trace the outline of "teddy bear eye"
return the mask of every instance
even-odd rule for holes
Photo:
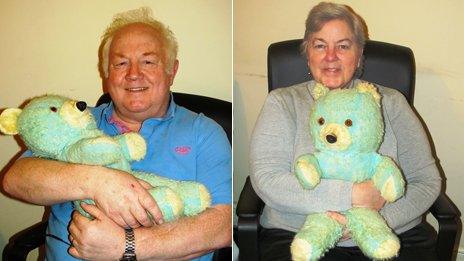
[[[345,121],[345,124],[347,127],[351,127],[353,123],[352,120],[348,119]]]
[[[56,112],[57,110],[57,108],[55,107],[50,107],[50,109],[52,112]]]
[[[325,122],[324,118],[322,117],[318,119],[318,123],[319,125],[323,125]]]

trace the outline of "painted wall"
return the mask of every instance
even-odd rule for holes
[[[28,98],[47,93],[56,93],[83,100],[93,105],[101,94],[101,82],[97,69],[98,58],[97,53],[100,42],[100,35],[112,19],[113,14],[143,6],[151,7],[156,18],[168,25],[175,34],[179,43],[179,53],[180,67],[172,90],[209,96],[231,101],[232,97],[231,87],[232,55],[232,5],[230,0],[190,0],[124,1],[120,0],[76,1],[67,0],[31,1],[1,0],[0,5],[0,34],[1,38],[0,49],[0,108],[17,107]],[[0,194],[0,249],[1,251],[11,235],[39,221],[42,217],[43,207],[34,206],[16,201]],[[20,149],[11,136],[0,136],[0,168],[6,165]]]
[[[464,130],[464,52],[462,51],[464,18],[461,13],[464,8],[464,2],[459,0],[431,1],[411,0],[407,1],[395,0],[355,0],[346,2],[365,19],[368,26],[371,39],[408,46],[414,51],[417,69],[415,99],[415,107],[425,122],[432,136],[439,162],[446,175],[446,191],[461,211],[464,211],[464,199],[462,192],[464,185],[463,169],[464,141],[462,137]],[[311,7],[320,1],[296,0],[287,1],[269,0],[234,0],[234,7],[234,125],[234,197],[236,201],[248,172],[248,146],[255,121],[267,94],[267,80],[266,57],[267,47],[273,42],[303,37],[305,19]],[[461,246],[464,246],[464,239],[461,239]]]

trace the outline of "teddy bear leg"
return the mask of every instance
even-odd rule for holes
[[[167,187],[162,186],[160,187],[155,187],[148,190],[149,192],[155,200],[159,208],[163,215],[163,219],[168,222],[176,219],[182,215],[183,211],[183,205],[182,200],[176,192],[171,189]]]
[[[352,208],[346,212],[347,222],[347,226],[351,234],[352,238],[357,244],[364,254],[370,258],[383,260],[395,257],[398,253],[400,248],[400,243],[398,238],[387,225],[385,221],[378,212],[367,208]]]
[[[149,183],[154,187],[168,187],[174,191],[181,199],[183,204],[183,215],[188,216],[192,216],[197,214],[203,211],[210,206],[211,202],[210,194],[207,189],[203,184],[197,182],[191,181],[177,181],[156,175],[146,173],[142,172],[137,172],[133,171],[135,172],[131,172],[135,177],[143,180]]]
[[[291,245],[291,251],[292,259],[295,261],[317,260],[321,258],[327,250],[335,246],[336,243],[342,235],[343,230],[343,226],[328,216],[324,213],[316,213],[308,216],[304,224],[300,230],[296,235]]]
[[[179,183],[177,191],[183,202],[184,206],[184,215],[188,216],[192,216],[197,214],[203,211],[211,205],[211,198],[210,194],[207,189],[203,184],[196,182],[187,181],[183,181]]]

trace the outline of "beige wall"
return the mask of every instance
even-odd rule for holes
[[[371,39],[390,42],[410,47],[414,51],[417,67],[415,101],[415,106],[425,122],[433,138],[440,164],[446,174],[447,184],[446,191],[460,209],[464,212],[464,199],[462,191],[464,184],[464,178],[462,174],[464,149],[464,140],[461,136],[464,132],[464,54],[462,50],[464,17],[461,12],[464,8],[464,2],[459,0],[437,1],[421,1],[384,0],[380,1],[358,0],[356,1],[345,1],[365,19],[369,29]],[[236,201],[245,178],[249,174],[248,165],[248,150],[249,138],[257,116],[265,98],[267,91],[266,50],[270,43],[289,39],[302,38],[304,30],[304,23],[308,10],[320,1],[296,0],[287,1],[269,0],[234,0],[234,7],[234,163],[234,195]],[[463,238],[460,246],[464,246]]]
[[[180,67],[173,87],[174,91],[200,94],[232,101],[231,83],[232,57],[232,6],[230,0],[197,0],[117,1],[113,0],[85,1],[34,1],[1,0],[0,5],[0,108],[15,107],[21,104],[26,98],[47,93],[56,93],[87,101],[93,105],[101,94],[101,83],[97,69],[97,53],[100,35],[112,19],[113,14],[142,6],[148,6],[152,8],[154,15],[170,27],[178,39]],[[0,193],[0,251],[12,234],[40,220],[44,208],[21,203],[7,198]],[[19,148],[11,136],[0,136],[0,167],[2,167],[18,152]]]

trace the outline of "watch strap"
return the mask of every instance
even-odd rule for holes
[[[120,261],[134,261],[136,260],[135,247],[135,237],[134,232],[132,228],[126,228],[125,231],[125,251]]]

